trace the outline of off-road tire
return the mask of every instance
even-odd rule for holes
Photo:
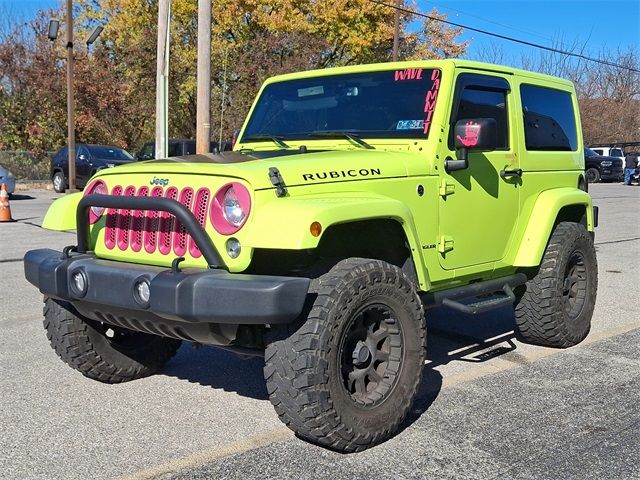
[[[118,332],[128,336],[129,344],[120,344],[107,336],[108,327],[100,323],[81,317],[69,303],[46,297],[44,303],[44,327],[51,345],[60,358],[67,364],[87,377],[105,383],[119,383],[145,377],[156,373],[176,352],[181,344],[180,340],[167,338],[118,328]]]
[[[59,171],[56,171],[53,176],[52,179],[53,188],[56,193],[64,193],[66,189],[66,179],[63,173]]]
[[[352,258],[338,262],[329,272],[312,281],[306,308],[297,324],[272,329],[266,350],[264,372],[270,400],[281,420],[300,437],[311,442],[337,451],[352,452],[360,451],[386,440],[395,432],[413,404],[421,381],[426,351],[426,330],[423,306],[410,279],[405,276],[400,268],[379,260]],[[383,366],[381,380],[367,384],[373,389],[360,404],[348,390],[344,376],[344,352],[348,352],[346,340],[360,316],[364,318],[364,312],[383,310],[385,305],[389,307],[389,315],[385,317],[384,328],[391,337],[388,360]],[[370,336],[378,335],[372,325]],[[377,351],[372,354],[370,361],[376,358]]]
[[[600,173],[598,169],[593,167],[588,169],[587,169],[585,173],[586,177],[588,183],[598,183],[601,181],[601,177]]]
[[[547,246],[537,273],[524,286],[516,290],[517,298],[515,316],[519,337],[526,342],[549,347],[566,348],[580,343],[589,333],[596,299],[598,270],[595,250],[592,238],[582,223],[562,222],[556,226]],[[581,262],[576,278],[568,271],[576,261]],[[575,300],[572,309],[568,303],[571,292],[575,292]]]

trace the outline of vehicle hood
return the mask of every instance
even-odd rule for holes
[[[120,167],[116,170],[102,170],[99,175],[122,175],[148,173],[150,182],[159,177],[168,184],[172,184],[171,175],[208,175],[242,179],[250,183],[254,190],[274,188],[269,175],[270,168],[276,168],[287,187],[380,178],[403,177],[408,175],[407,164],[416,153],[376,150],[324,150],[301,152],[295,148],[270,151],[237,151],[174,157],[167,159],[134,162]]]

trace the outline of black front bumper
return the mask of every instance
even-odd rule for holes
[[[278,324],[291,322],[302,312],[310,281],[306,278],[235,274],[219,269],[193,269],[176,272],[165,268],[99,259],[90,254],[80,254],[69,257],[50,249],[40,249],[27,252],[24,258],[25,275],[28,281],[37,287],[45,295],[68,301],[82,311],[98,312],[101,318],[109,318],[109,314],[116,312],[120,317],[145,319],[152,322],[164,319],[175,322],[225,324]],[[136,285],[142,281],[148,282],[150,294],[148,303],[143,302],[136,293]],[[78,273],[85,276],[86,292],[80,292],[73,287],[72,276]]]

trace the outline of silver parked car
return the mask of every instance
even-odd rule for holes
[[[16,180],[14,174],[10,172],[7,168],[0,164],[0,184],[5,184],[7,191],[9,195],[13,194],[15,190]]]

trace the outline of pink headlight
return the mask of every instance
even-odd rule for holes
[[[210,213],[210,217],[212,224],[217,232],[224,235],[230,235],[240,230],[246,222],[251,209],[251,201],[250,194],[246,187],[240,183],[236,182],[232,182],[225,185],[218,190],[211,203]]]
[[[84,195],[97,194],[109,194],[105,183],[101,180],[96,180],[86,187],[84,191]],[[90,224],[95,224],[104,213],[106,211],[103,207],[90,207],[89,220]]]

